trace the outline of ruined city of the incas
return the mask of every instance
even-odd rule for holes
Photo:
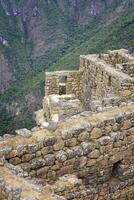
[[[134,0],[0,0],[0,200],[134,200]]]

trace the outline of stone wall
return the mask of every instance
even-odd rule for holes
[[[47,72],[45,75],[45,95],[47,96],[53,94],[59,94],[60,80],[61,77],[66,77],[66,94],[72,94],[72,93],[77,95],[78,96],[80,95],[80,91],[82,83],[81,75],[82,77],[82,72],[78,71],[59,71],[57,72]]]
[[[83,102],[87,109],[92,109],[93,105],[91,104],[94,103],[97,105],[98,102],[101,102],[101,107],[105,106],[105,103],[110,105],[110,101],[112,101],[112,106],[117,105],[115,106],[119,106],[122,102],[128,102],[128,100],[130,100],[134,99],[134,79],[127,74],[124,73],[119,70],[118,70],[109,64],[105,63],[104,60],[100,59],[99,56],[95,55],[90,55],[86,56],[81,56],[80,59],[80,63],[81,65],[80,70],[83,70],[83,74],[82,78],[83,86],[81,94],[82,103]]]
[[[32,136],[32,138],[27,138],[27,142],[25,143],[20,142],[20,136],[16,138],[10,139],[10,143],[13,140],[19,140],[19,144],[13,145],[15,144],[10,145],[7,139],[7,146],[5,140],[3,149],[1,150],[4,155],[6,160],[10,163],[14,165],[18,165],[28,172],[30,176],[41,177],[50,180],[55,180],[62,175],[76,173],[78,177],[82,177],[86,181],[97,184],[97,183],[106,181],[113,175],[114,165],[118,164],[115,168],[119,179],[126,179],[133,176],[134,171],[133,170],[133,137],[134,137],[133,133],[134,131],[133,126],[134,112],[128,107],[126,115],[124,114],[124,109],[119,110],[123,112],[114,117],[112,113],[107,118],[107,114],[103,116],[99,114],[94,115],[91,117],[83,119],[82,117],[77,120],[71,120],[71,122],[65,122],[66,126],[64,128],[64,123],[53,133],[39,133],[38,131],[37,135],[42,134],[42,139],[37,139],[36,136]]]
[[[97,107],[118,106],[123,103],[128,103],[128,101],[132,101],[134,98],[134,80],[133,76],[134,72],[134,57],[129,54],[127,50],[122,49],[120,50],[110,51],[106,54],[102,54],[98,55],[94,54],[88,55],[80,55],[80,67],[79,71],[65,71],[46,73],[46,81],[45,92],[46,96],[53,94],[60,94],[60,86],[64,87],[64,94],[75,94],[82,102],[86,110],[91,110],[95,112]],[[60,81],[61,77],[66,77],[66,83],[62,84]]]
[[[133,186],[132,180],[130,179],[121,183],[118,180],[112,179],[110,181],[106,181],[105,183],[98,184],[98,185],[94,187],[90,185],[90,187],[86,185],[87,186],[83,185],[82,180],[72,176],[73,177],[64,177],[57,181],[53,187],[52,185],[52,188],[56,194],[60,195],[58,196],[63,196],[66,198],[64,199],[71,200],[73,199],[78,200],[95,200],[93,199],[102,200],[116,200],[114,199],[123,200],[132,200],[134,197]]]
[[[43,103],[43,108],[44,116],[46,119],[46,121],[50,121],[49,120],[53,121],[57,121],[66,119],[72,116],[73,115],[80,113],[85,110],[84,109],[83,106],[79,99],[78,100],[74,94],[70,94],[66,95],[50,95],[44,98]]]
[[[120,64],[116,64],[116,68],[123,72],[124,73],[128,74],[130,77],[134,77],[134,62],[132,63],[126,63]]]
[[[100,200],[117,199],[125,199],[132,200],[134,195],[132,188],[134,181],[134,170],[133,166],[134,160],[134,105],[124,107],[115,109],[110,112],[98,113],[88,117],[80,117],[76,119],[72,119],[61,123],[55,132],[51,133],[44,129],[34,132],[32,136],[28,138],[25,138],[19,135],[11,138],[7,138],[0,144],[1,150],[1,156],[3,155],[6,161],[11,164],[20,167],[29,174],[27,176],[42,178],[49,183],[53,181],[58,181],[59,178],[67,174],[74,174],[82,181],[79,189],[76,183],[70,191],[67,185],[66,187],[66,191],[53,190],[59,195],[63,195],[67,199],[87,200],[88,198]],[[80,187],[83,192],[79,193]],[[127,194],[128,198],[125,198]],[[56,185],[53,186],[55,189]]]
[[[108,54],[100,54],[99,57],[104,60],[107,64],[110,64],[114,67],[116,67],[116,64],[131,63],[133,63],[134,62],[134,58],[133,55],[130,54],[128,50],[124,49],[119,49],[121,50],[116,50],[110,51],[110,50],[106,53]]]
[[[46,73],[46,84],[45,89],[46,95],[43,102],[43,108],[38,114],[41,119],[41,124],[30,131],[25,129],[16,131],[17,136],[6,135],[0,139],[0,198],[11,200],[92,200],[134,200],[134,106],[133,102],[134,94],[134,77],[129,75],[133,69],[133,60],[132,56],[126,55],[126,50],[122,50],[117,53],[117,51],[107,52],[109,54],[80,56],[80,70],[77,71]],[[124,63],[131,66],[129,69],[123,68]],[[52,118],[54,123],[56,115],[60,119],[55,123],[52,124]],[[102,107],[102,111],[96,109],[98,105]],[[44,126],[40,126],[43,122]],[[48,122],[49,125],[45,126]]]

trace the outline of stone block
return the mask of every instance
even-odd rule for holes
[[[78,141],[82,142],[90,140],[89,139],[89,133],[87,132],[81,132],[83,133],[79,134],[78,139]]]
[[[49,170],[49,167],[44,167],[37,170],[37,177],[44,178],[46,178],[48,170]]]
[[[45,162],[46,160],[46,165],[51,166],[53,166],[55,162],[55,155],[53,154],[46,154],[48,155],[44,156]]]
[[[51,146],[47,146],[49,147],[45,147],[41,149],[41,154],[44,156],[48,154],[53,153],[53,147]]]
[[[73,139],[69,139],[65,140],[65,146],[68,147],[72,147],[76,146],[77,142],[77,139],[75,138],[71,138]]]
[[[111,142],[111,138],[108,136],[104,136],[102,137],[98,140],[100,144],[100,145],[104,146],[109,144]]]
[[[54,146],[53,147],[55,151],[57,151],[63,149],[64,145],[64,141],[62,139],[58,139]]]
[[[23,161],[18,157],[13,158],[9,159],[9,163],[14,164],[12,165],[17,165],[21,163]]]
[[[102,132],[100,128],[93,128],[93,129],[90,134],[90,138],[93,139],[97,139],[101,137],[102,136]]]
[[[27,154],[23,155],[21,159],[22,159],[22,162],[27,162],[33,159],[34,157],[35,159],[35,154]]]
[[[67,160],[68,158],[67,157],[67,153],[64,151],[63,150],[59,151],[56,155],[56,159],[59,161],[57,162],[63,162]]]
[[[88,155],[89,158],[94,158],[92,159],[97,158],[100,156],[100,151],[96,149],[94,150],[90,153]]]
[[[86,166],[89,167],[94,166],[96,163],[97,162],[96,159],[88,159]]]

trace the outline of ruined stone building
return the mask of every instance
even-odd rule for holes
[[[18,130],[16,136],[5,135],[0,141],[0,200],[134,200],[134,57],[126,50],[121,50],[109,51],[105,54],[95,55],[80,55],[80,67],[78,71],[69,71],[49,72],[45,74],[45,96],[43,100],[43,108],[35,113],[36,117],[37,126],[30,131],[25,129]]]

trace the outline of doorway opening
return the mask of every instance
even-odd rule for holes
[[[59,81],[59,95],[65,95],[66,93],[66,86],[67,80],[67,76],[60,76]]]

